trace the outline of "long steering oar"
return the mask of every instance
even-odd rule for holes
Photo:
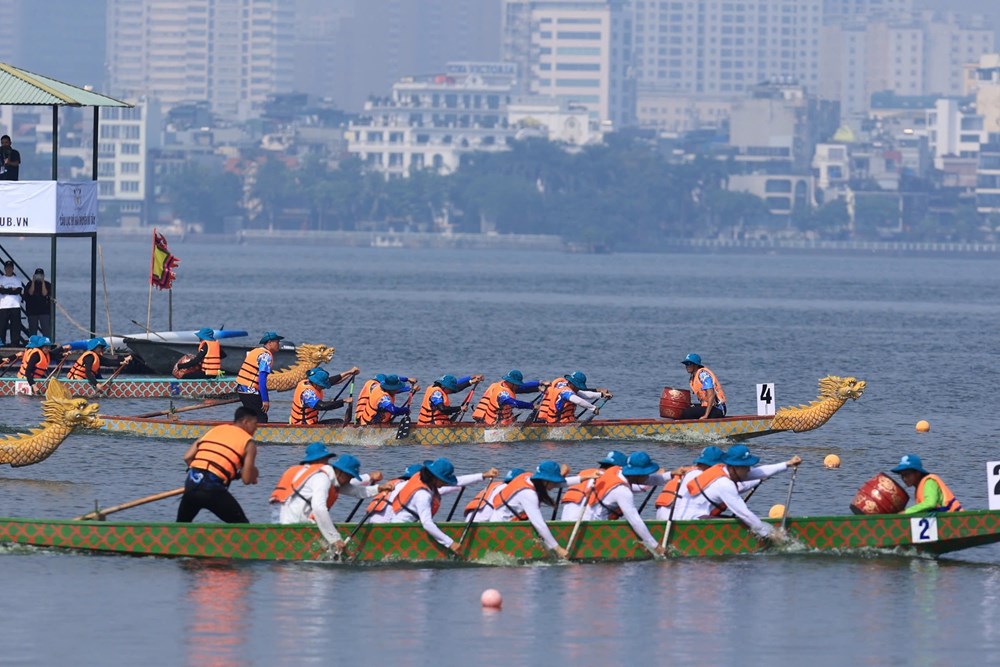
[[[567,555],[567,559],[572,558],[572,550],[575,544],[576,538],[581,526],[589,501],[595,490],[595,483],[592,479],[582,502],[580,514],[574,525],[566,547]]]
[[[150,418],[170,415],[183,412],[196,410],[239,402],[240,398],[232,398],[221,400],[210,400],[194,405],[173,409],[175,408],[136,415],[137,418]]]
[[[792,496],[795,480],[798,468],[798,466],[794,466],[793,472],[791,476],[785,505],[780,526],[783,533],[786,527],[789,511],[790,503]]]
[[[96,520],[103,521],[106,515],[134,507],[174,496],[180,495],[185,491],[184,486],[176,489],[163,492],[104,509],[97,509],[93,512],[74,518],[73,521]]]

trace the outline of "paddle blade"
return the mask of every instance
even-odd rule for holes
[[[396,439],[404,439],[410,434],[411,426],[411,419],[409,414],[403,416],[396,432]]]

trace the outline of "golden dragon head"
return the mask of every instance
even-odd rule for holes
[[[57,380],[53,378],[49,381],[42,409],[45,423],[57,424],[69,428],[81,427],[86,428],[100,428],[105,424],[98,414],[99,404],[91,403],[84,399],[72,397],[66,388]]]
[[[296,347],[297,365],[311,368],[320,366],[332,360],[335,352],[335,348],[331,346],[327,346],[320,344],[301,344]]]
[[[819,381],[820,399],[827,398],[835,398],[845,401],[849,399],[856,400],[861,397],[866,388],[866,381],[851,377],[827,376]]]

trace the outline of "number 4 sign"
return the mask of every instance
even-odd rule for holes
[[[987,462],[988,488],[988,505],[990,510],[1000,509],[1000,461]]]
[[[757,412],[758,416],[773,416],[775,412],[774,383],[756,384],[757,392]]]

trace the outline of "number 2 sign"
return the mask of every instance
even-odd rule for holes
[[[990,510],[1000,509],[1000,461],[992,461],[987,463],[988,489],[988,505]]]

